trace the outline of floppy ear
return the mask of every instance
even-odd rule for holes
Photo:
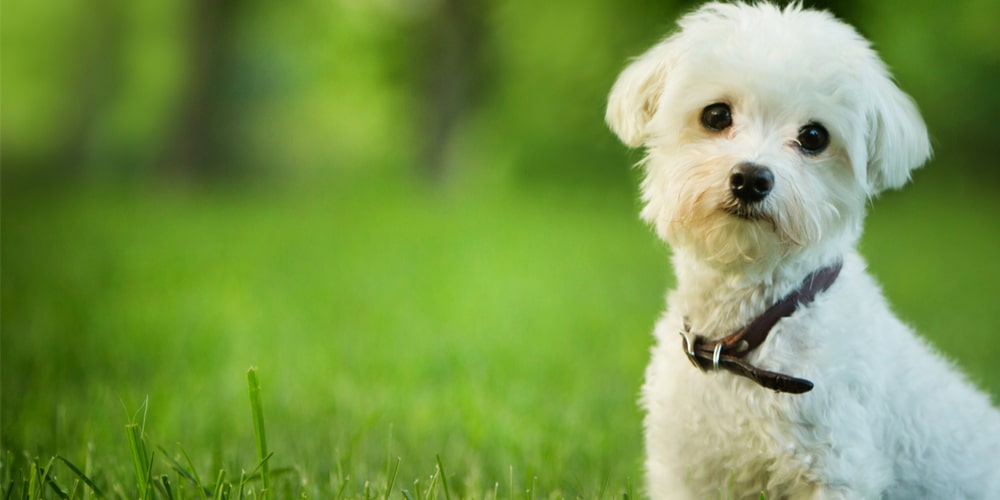
[[[869,81],[871,85],[866,114],[868,125],[867,147],[868,151],[867,178],[870,194],[876,194],[885,190],[901,188],[909,179],[911,171],[923,165],[931,156],[931,147],[926,126],[913,100],[898,88],[882,66],[876,76]]]
[[[670,65],[669,40],[665,40],[650,49],[627,66],[619,76],[610,93],[605,118],[608,125],[616,133],[623,143],[631,147],[643,146],[647,138],[647,126],[657,110],[659,98],[662,94],[667,72]]]

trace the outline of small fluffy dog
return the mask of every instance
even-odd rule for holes
[[[983,393],[893,315],[856,249],[868,200],[884,190],[901,187],[931,153],[925,125],[912,100],[898,88],[869,43],[853,29],[825,12],[766,4],[710,3],[679,20],[680,30],[637,58],[621,74],[610,93],[606,121],[626,145],[645,148],[642,216],[671,247],[677,286],[667,297],[667,312],[658,322],[641,401],[645,411],[648,493],[654,498],[767,498],[919,499],[1000,498],[1000,416]]]

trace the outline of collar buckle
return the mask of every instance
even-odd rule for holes
[[[791,315],[801,306],[807,305],[815,299],[816,295],[828,289],[836,279],[842,267],[842,262],[838,261],[831,266],[817,270],[805,278],[799,288],[782,299],[745,327],[726,337],[718,340],[708,341],[703,337],[692,333],[688,319],[684,318],[683,330],[678,333],[682,336],[684,354],[693,365],[703,372],[717,372],[722,368],[735,374],[749,378],[760,385],[781,392],[800,393],[807,392],[813,388],[813,384],[807,380],[801,379],[778,373],[760,369],[745,362],[744,357],[763,343],[771,330],[781,319]]]

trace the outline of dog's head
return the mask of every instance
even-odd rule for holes
[[[680,19],[680,30],[635,59],[620,75],[611,92],[605,120],[626,145],[645,148],[642,215],[671,246],[693,250],[699,258],[725,267],[768,259],[783,259],[811,251],[841,252],[859,238],[866,200],[886,189],[901,187],[931,153],[926,128],[912,100],[895,86],[888,71],[868,43],[854,29],[825,12],[802,9],[797,3],[783,9],[769,4],[711,3]]]

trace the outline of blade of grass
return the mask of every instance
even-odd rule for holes
[[[158,447],[162,454],[169,461],[172,468],[182,477],[197,486],[203,498],[210,498],[211,490],[207,488],[203,485],[191,460],[187,455],[183,448],[180,448],[181,453],[184,457],[188,465],[187,469],[174,459],[162,446]],[[183,483],[179,482],[177,487],[182,488]]]
[[[3,473],[2,482],[3,485],[13,484],[12,471],[14,456],[13,452],[10,450],[6,450],[3,457],[2,468]],[[12,489],[12,485],[5,491],[5,498],[9,498]]]
[[[440,474],[440,469],[436,467],[435,473],[431,476],[430,481],[425,498],[429,499],[434,498],[434,496]]]
[[[247,481],[251,480],[258,476],[258,472],[267,464],[269,460],[273,455],[273,453],[269,453],[250,473],[242,472],[239,485],[240,491],[240,498],[242,498],[243,493],[243,489]],[[281,469],[286,471],[291,469]]]
[[[126,432],[137,483],[139,488],[139,499],[144,500],[150,497],[151,478],[150,477],[152,462],[151,458],[147,451],[142,435],[142,431],[139,425],[134,422],[126,425]]]
[[[259,460],[261,467],[261,477],[263,486],[261,492],[262,496],[265,500],[270,497],[270,475],[269,466],[267,460],[269,457],[267,446],[263,414],[263,407],[261,399],[261,389],[257,375],[257,367],[251,367],[247,373],[253,420],[255,438]]]
[[[342,480],[341,485],[338,491],[337,498],[337,500],[341,500],[346,489],[349,480],[349,476],[344,476]]]
[[[175,498],[170,484],[169,477],[165,474],[160,476],[158,481],[155,482],[158,488],[161,492],[168,500],[172,500]]]
[[[383,497],[386,500],[388,500],[395,482],[401,460],[401,458],[397,458],[395,465],[387,477],[387,482],[385,490]]]
[[[82,481],[91,489],[91,491],[99,497],[104,497],[103,493],[89,477],[72,463],[64,457],[57,455],[55,458],[61,461]]]
[[[41,491],[39,491],[38,468],[37,462],[33,460],[30,465],[27,488],[24,492],[23,497],[28,499],[39,498],[41,497]]]
[[[243,500],[244,496],[244,492],[247,476],[246,471],[242,471],[241,474],[238,489],[238,494],[237,496],[238,500]]]
[[[69,500],[69,494],[60,487],[51,476],[46,476],[45,481],[56,494],[60,498]]]
[[[178,444],[178,447],[188,466],[188,469],[194,479],[195,484],[203,491],[207,494],[210,490],[204,486],[197,471],[197,469],[194,465],[191,459],[184,448]]]
[[[440,454],[435,455],[439,472],[441,476],[441,480],[443,487],[446,500],[450,500],[450,494],[448,486],[445,472],[441,461]]]
[[[74,478],[71,487],[67,493],[68,497],[72,499],[78,498],[82,498],[82,492],[78,494],[78,492],[81,487],[81,482],[78,478]]]
[[[225,490],[226,483],[224,481],[225,475],[225,471],[222,469],[220,469],[217,478],[212,496],[213,500],[222,500],[227,497]]]
[[[148,412],[148,396],[144,400],[139,409],[126,426],[126,432],[136,477],[139,489],[139,496],[140,500],[151,498],[152,482],[152,456],[148,451],[144,438],[144,431],[146,419]],[[142,411],[142,425],[136,423],[136,416]]]
[[[51,474],[52,468],[55,462],[56,458],[52,457],[46,465],[39,477],[42,484],[39,484],[39,490],[40,498],[42,497],[41,493],[41,489],[43,489],[46,483],[60,498],[68,498],[68,494],[57,484]]]
[[[183,480],[186,479],[177,471],[177,485],[178,493],[177,491],[178,498],[185,499],[189,498],[187,491],[187,482]],[[204,496],[204,492],[199,489],[200,496]]]
[[[93,442],[88,442],[84,466],[84,472],[87,477],[93,475],[94,446]],[[96,490],[89,490],[91,491],[83,490],[82,500],[89,500],[92,493],[96,494]],[[97,496],[102,498],[105,495],[99,494]]]
[[[509,499],[514,500],[515,496],[514,481],[513,465],[509,465]]]
[[[391,473],[392,462],[391,458],[392,452],[393,424],[389,423],[388,438],[386,444],[386,476],[388,477]]]

